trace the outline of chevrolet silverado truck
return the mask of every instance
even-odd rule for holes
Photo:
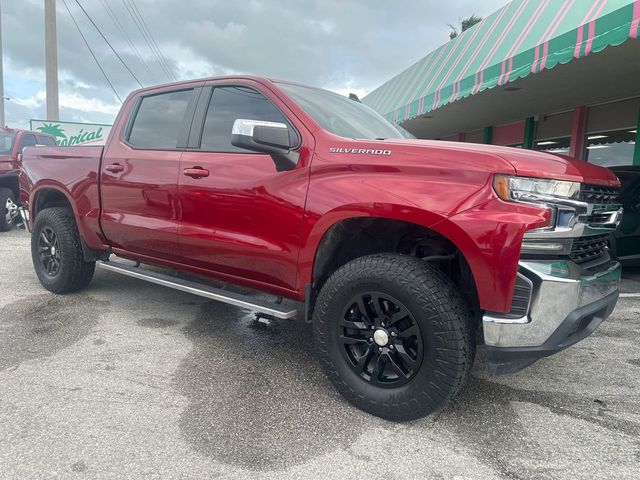
[[[19,184],[19,175],[22,151],[25,147],[38,145],[55,146],[56,142],[54,137],[48,134],[7,128],[0,128],[0,232],[6,232],[15,224],[20,222],[21,218],[18,214]]]
[[[372,414],[398,421],[421,417],[436,411],[455,398],[468,379],[478,343],[484,343],[491,373],[511,373],[585,338],[612,312],[618,297],[620,265],[610,254],[606,240],[619,222],[618,179],[609,170],[584,162],[528,150],[474,144],[419,140],[359,102],[333,93],[297,84],[254,77],[229,77],[183,82],[134,91],[125,101],[105,146],[26,149],[21,174],[22,215],[32,231],[32,257],[37,276],[44,287],[58,295],[86,288],[96,267],[261,312],[268,317],[301,319],[312,323],[320,363],[335,387],[349,402]]]

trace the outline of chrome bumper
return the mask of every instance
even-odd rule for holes
[[[610,261],[597,269],[588,271],[571,261],[521,261],[519,271],[533,283],[533,292],[527,316],[516,319],[487,314],[483,318],[484,343],[489,347],[510,349],[514,348],[526,350],[539,348],[545,351],[557,351],[580,340],[589,334],[611,313],[617,299],[622,267],[617,261]],[[576,329],[584,329],[576,336]]]

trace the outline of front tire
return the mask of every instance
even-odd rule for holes
[[[379,254],[359,258],[341,267],[327,280],[318,297],[313,317],[316,342],[323,369],[338,391],[350,402],[360,409],[389,420],[404,421],[421,418],[446,406],[467,382],[475,354],[475,343],[471,329],[471,316],[455,287],[442,273],[417,258],[395,254]]]
[[[48,208],[38,213],[34,225],[31,241],[32,259],[36,273],[41,284],[49,291],[59,294],[69,293],[83,289],[89,284],[93,276],[95,268],[95,262],[88,262],[84,260],[81,239],[72,212],[64,208]]]

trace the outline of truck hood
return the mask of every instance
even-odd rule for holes
[[[428,154],[427,150],[434,151],[451,150],[459,152],[466,152],[474,156],[480,155],[493,160],[488,164],[495,164],[496,156],[508,163],[515,171],[516,175],[523,176],[564,180],[608,186],[620,186],[619,180],[609,169],[592,164],[585,161],[559,155],[524,149],[517,148],[459,142],[449,142],[445,141],[404,139],[380,142],[383,146],[398,147],[398,153],[417,154]]]

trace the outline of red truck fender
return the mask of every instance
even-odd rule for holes
[[[493,311],[506,312],[510,310],[522,239],[525,231],[536,226],[544,225],[548,220],[539,209],[523,206],[519,212],[513,212],[513,206],[505,206],[498,200],[491,200],[448,218],[426,210],[406,205],[376,203],[372,208],[371,204],[354,204],[342,206],[327,213],[307,228],[311,228],[299,257],[299,285],[300,291],[313,282],[319,256],[324,253],[320,250],[326,243],[335,227],[348,220],[371,218],[400,221],[428,229],[442,236],[456,247],[469,266],[476,286],[481,308]]]

